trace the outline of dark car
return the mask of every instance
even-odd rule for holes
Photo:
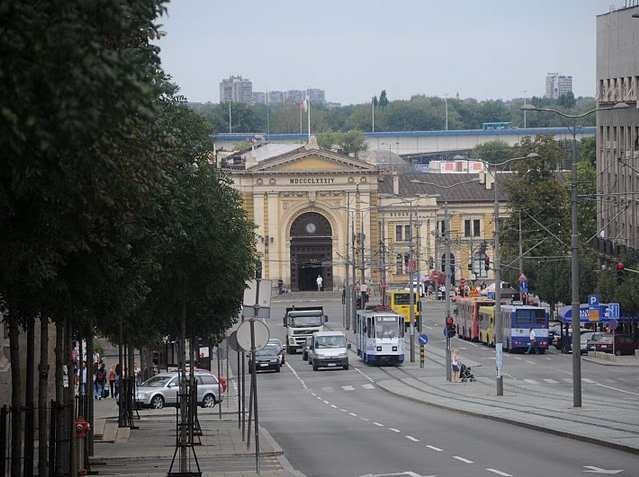
[[[281,356],[280,351],[276,345],[268,345],[263,348],[255,352],[255,361],[256,371],[273,370],[279,373],[281,366]],[[249,354],[249,366],[253,365]]]
[[[630,336],[615,334],[616,335],[606,334],[599,337],[595,342],[595,351],[610,353],[614,353],[615,355],[634,354],[635,350],[639,348],[639,340],[634,339]]]
[[[308,361],[309,351],[312,344],[312,337],[308,337],[305,342],[304,346],[303,347],[302,358],[304,361]]]

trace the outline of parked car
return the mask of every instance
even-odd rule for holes
[[[634,339],[630,336],[615,334],[606,334],[599,337],[595,342],[595,351],[613,353],[617,356],[627,354],[634,354],[635,350],[639,348],[639,340]]]
[[[606,335],[608,333],[600,332],[594,332],[587,340],[586,345],[586,349],[588,352],[593,351],[594,353],[595,349],[595,344],[597,340],[601,337]]]
[[[276,345],[267,345],[265,347],[255,352],[255,367],[256,371],[273,370],[279,374],[282,363],[282,354]],[[249,354],[249,366],[252,366],[251,356]]]
[[[156,409],[161,409],[166,406],[176,406],[178,401],[179,383],[179,372],[166,372],[155,375],[136,387],[135,401],[138,406]],[[193,372],[197,382],[197,403],[203,407],[212,408],[223,400],[223,387],[220,382],[214,374],[206,370],[197,370]]]
[[[312,343],[312,336],[307,338],[303,347],[302,358],[304,361],[308,361],[309,353]]]

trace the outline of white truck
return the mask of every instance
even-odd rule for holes
[[[288,354],[295,354],[298,349],[303,349],[307,337],[312,336],[314,332],[324,331],[324,325],[327,321],[327,317],[323,312],[323,307],[319,306],[315,306],[297,307],[293,306],[287,309],[283,319],[283,326],[287,327],[286,346],[286,350]]]

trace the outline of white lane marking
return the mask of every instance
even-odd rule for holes
[[[558,384],[559,382],[553,379],[546,378],[542,380],[550,384]]]
[[[395,428],[390,428],[388,429],[394,432],[399,433],[401,432],[401,431]]]
[[[419,442],[419,439],[406,435],[408,436],[404,436],[408,439],[414,442]]]
[[[343,390],[348,391],[353,391],[354,389],[354,387],[350,385],[344,385],[346,386],[341,386]]]
[[[331,387],[325,387],[321,389],[323,390],[321,391],[327,392],[325,393],[330,393],[334,392],[334,389]]]
[[[349,412],[349,416],[350,415],[354,417],[358,417],[356,416],[358,415],[352,412]]]
[[[572,378],[563,378],[562,380],[567,383],[570,384],[574,383]]]
[[[551,361],[551,359],[552,358],[548,357],[543,358],[548,361]]]
[[[530,384],[537,384],[537,381],[536,381],[532,379],[524,379],[524,381]]]
[[[597,382],[591,379],[587,378],[582,378],[582,381],[589,384],[597,384]]]
[[[426,445],[426,447],[432,450],[439,452],[443,452],[443,449],[441,449],[437,447],[430,445]]]
[[[368,418],[360,417],[360,419],[367,422],[370,421]]]
[[[592,473],[605,474],[612,475],[617,474],[624,471],[622,470],[609,470],[593,466],[584,466],[584,468],[589,469],[591,470],[585,470],[582,472],[587,473]]]
[[[374,379],[373,379],[365,373],[359,368],[357,367],[353,367],[354,370],[363,376],[369,381],[374,383],[375,382]]]
[[[346,409],[341,408],[340,411],[345,413],[348,412]]]
[[[316,399],[321,400],[322,400],[324,399],[320,396],[316,396]]]
[[[367,389],[374,389],[375,387],[374,385],[370,384],[364,384],[363,383],[362,388]]]
[[[376,422],[373,422],[373,424],[379,427],[384,427],[384,425],[380,423]]]
[[[632,392],[621,389],[615,388],[615,387],[602,384],[598,383],[597,385],[603,387],[623,393],[630,394],[635,396],[639,396],[639,393]]]
[[[333,404],[330,404],[331,407],[337,409],[337,406]]]
[[[512,477],[511,474],[506,473],[495,469],[488,468],[487,471],[506,477]]]
[[[526,359],[526,363],[533,364],[533,365],[537,363],[527,360]]]
[[[466,463],[470,464],[474,463],[473,461],[466,459],[460,456],[453,456],[453,458],[463,462]]]
[[[285,364],[294,375],[300,382],[302,386],[305,390],[309,389],[304,381],[298,374],[290,365],[287,361]]]
[[[330,402],[325,400],[322,401],[326,404],[330,404]]]
[[[522,360],[523,358],[515,356],[512,357],[517,360]]]

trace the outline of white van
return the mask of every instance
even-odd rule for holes
[[[324,331],[314,333],[308,355],[309,362],[312,366],[315,372],[321,367],[341,367],[345,370],[349,370],[348,351],[352,346],[347,341],[345,334],[340,331]]]

